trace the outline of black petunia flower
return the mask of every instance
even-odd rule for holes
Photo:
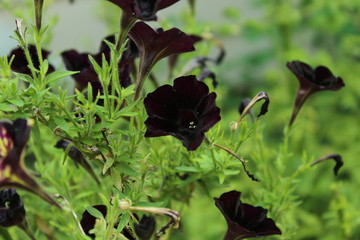
[[[137,22],[129,33],[129,37],[134,41],[138,48],[140,53],[140,60],[139,73],[137,85],[135,91],[135,100],[139,97],[142,87],[147,76],[150,72],[153,66],[160,60],[173,54],[183,53],[193,51],[195,50],[194,46],[194,42],[193,38],[188,35],[177,28],[173,28],[164,32],[163,29],[157,29],[156,31],[144,22]]]
[[[17,193],[15,189],[11,188],[7,189],[4,189],[0,191],[0,226],[3,227],[8,227],[21,224],[24,221],[26,212],[22,202],[21,201],[20,197]]]
[[[124,12],[126,14],[130,16],[132,16],[138,19],[146,21],[156,20],[157,18],[156,13],[160,10],[168,7],[181,0],[107,0],[115,4],[121,8]]]
[[[172,135],[180,140],[186,148],[190,151],[196,150],[200,145],[204,138],[204,133],[206,132],[221,119],[220,114],[220,109],[215,105],[216,93],[209,93],[209,89],[206,84],[197,80],[195,76],[183,76],[174,80],[174,86],[166,85],[160,87],[153,92],[148,94],[144,100],[144,104],[148,115],[149,116],[145,122],[147,129],[144,137],[156,137],[168,135]]]
[[[81,218],[80,224],[85,234],[93,239],[95,239],[95,235],[90,233],[90,229],[91,231],[94,227],[96,222],[96,217],[92,216],[87,210],[85,210],[82,215],[82,220]],[[94,205],[96,206],[91,206],[101,212],[104,217],[106,217],[107,213],[107,207],[104,205]]]
[[[226,234],[223,240],[235,240],[249,238],[256,238],[263,237],[276,234],[281,234],[281,230],[277,227],[272,219],[266,217],[267,213],[267,210],[261,207],[255,207],[251,205],[247,204],[241,202],[240,198],[241,192],[235,191],[232,191],[221,194],[220,198],[214,198],[215,204],[223,214],[226,220],[228,225],[228,229]]]
[[[102,56],[103,54],[108,62],[110,59],[110,48],[102,41],[100,47],[99,52],[95,54],[83,53],[79,53],[75,50],[70,50],[64,51],[61,55],[65,64],[66,68],[71,71],[79,71],[79,73],[72,75],[76,82],[76,88],[81,91],[88,86],[88,83],[90,83],[93,89],[93,95],[96,96],[98,92],[102,93],[102,86],[96,73],[88,57],[88,55],[92,56],[96,62],[101,66]],[[121,86],[125,88],[131,85],[130,68],[134,60],[138,55],[138,51],[135,44],[129,40],[127,49],[124,53],[118,64],[119,70],[119,81]],[[114,35],[110,35],[104,39],[112,43],[115,43],[115,39]]]
[[[134,230],[136,234],[139,238],[141,240],[150,240],[155,230],[156,224],[155,218],[152,216],[146,216],[145,214],[137,225],[135,222],[134,226]]]
[[[23,49],[19,47],[13,50],[12,50],[8,57],[9,57],[9,59],[14,55],[15,57],[11,65],[11,69],[15,72],[31,75],[31,71],[29,67],[28,68],[28,63]],[[33,64],[36,69],[39,69],[40,65],[38,57],[36,48],[35,46],[30,44],[28,47],[31,59],[32,59]],[[41,52],[43,59],[47,59],[47,58],[50,53],[50,52],[45,50],[41,50]],[[49,66],[47,74],[54,72],[55,69],[50,63]]]
[[[51,204],[61,208],[40,186],[25,170],[23,167],[23,158],[21,157],[26,144],[30,136],[30,127],[26,119],[17,119],[13,122],[5,121],[0,121],[0,188],[13,187],[23,189],[36,194]]]
[[[294,73],[298,80],[300,85],[295,101],[295,104],[290,122],[290,126],[294,122],[299,111],[302,106],[308,97],[313,94],[319,91],[328,90],[338,90],[345,86],[345,85],[341,77],[335,77],[332,73],[328,68],[323,66],[319,66],[314,69],[306,63],[299,61],[293,61],[287,63],[287,67]]]

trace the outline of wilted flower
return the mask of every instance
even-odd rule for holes
[[[139,69],[140,67],[138,80],[135,92],[135,100],[139,97],[142,87],[146,77],[149,73],[154,65],[161,59],[169,56],[173,54],[188,52],[196,50],[193,46],[194,42],[192,38],[177,28],[173,28],[169,30],[165,31],[161,29],[154,30],[144,22],[137,22],[129,33],[129,37],[134,41],[138,48],[140,52],[140,57],[141,59]]]
[[[138,224],[136,222],[134,225],[134,230],[136,234],[139,238],[141,240],[150,240],[155,230],[156,224],[155,218],[152,216],[148,216],[144,215]]]
[[[214,198],[215,204],[223,214],[226,220],[228,225],[228,229],[226,234],[223,240],[230,240],[250,238],[254,238],[263,237],[276,234],[281,234],[281,230],[277,227],[272,219],[266,217],[267,213],[267,210],[261,207],[255,207],[251,205],[240,202],[240,198],[241,192],[235,191],[231,191],[222,194],[219,198]]]
[[[181,0],[107,0],[115,4],[121,8],[124,12],[126,15],[135,17],[135,18],[146,21],[156,20],[157,18],[156,13],[160,10],[168,7]]]
[[[13,50],[12,50],[8,57],[9,57],[9,59],[14,55],[15,57],[11,65],[11,69],[15,72],[31,75],[31,71],[29,67],[28,66],[28,62],[25,56],[24,50],[20,47],[17,48]],[[30,44],[29,46],[28,44],[28,48],[30,55],[33,64],[36,69],[39,69],[40,65],[38,56],[37,51],[35,46]],[[42,49],[41,52],[43,59],[46,59],[50,53],[51,52]],[[49,66],[47,73],[52,73],[55,69],[50,63]]]
[[[145,122],[147,129],[144,137],[155,137],[171,135],[179,139],[189,151],[196,150],[200,145],[204,138],[204,133],[206,132],[221,119],[220,114],[220,109],[215,105],[216,93],[209,93],[209,89],[206,84],[197,80],[195,76],[183,76],[174,80],[174,86],[166,85],[160,87],[153,92],[148,94],[144,101],[145,108],[149,116]]]
[[[17,119],[13,122],[5,121],[0,121],[0,188],[9,187],[18,187],[38,195],[48,202],[60,208],[60,207],[38,184],[24,169],[21,156],[30,135],[30,127],[26,119]]]
[[[89,163],[85,158],[83,154],[80,150],[73,146],[69,149],[68,154],[68,155],[75,163],[76,164],[80,164],[93,178],[99,185],[100,183],[93,169]],[[71,142],[66,140],[61,139],[56,143],[55,147],[63,149],[65,151],[68,147]]]
[[[309,96],[319,91],[326,90],[338,90],[345,86],[345,85],[341,77],[335,77],[328,68],[323,66],[319,66],[314,69],[306,63],[299,61],[293,61],[287,63],[287,67],[294,73],[298,80],[300,85],[298,93],[295,100],[295,105],[293,111],[292,117],[290,121],[290,126],[294,122],[299,111],[301,107]]]
[[[21,201],[20,197],[17,193],[15,189],[11,188],[7,189],[4,189],[0,191],[0,226],[3,227],[8,227],[12,226],[17,225],[24,221],[26,212],[22,202]]]

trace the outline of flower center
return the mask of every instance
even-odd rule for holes
[[[1,159],[6,156],[7,156],[8,152],[13,148],[13,142],[11,138],[8,134],[6,128],[2,127],[0,127],[0,159]]]

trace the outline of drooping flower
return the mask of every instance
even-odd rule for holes
[[[166,85],[161,86],[153,92],[148,94],[144,100],[144,104],[148,115],[149,116],[145,122],[147,129],[144,137],[156,137],[170,135],[175,137],[181,141],[186,148],[190,151],[196,150],[200,145],[204,138],[204,133],[206,132],[221,119],[220,114],[220,110],[215,103],[216,96],[215,92],[209,93],[209,89],[206,84],[197,80],[193,75],[180,77],[174,80],[174,86]]]
[[[319,66],[314,69],[306,63],[299,61],[294,61],[286,63],[289,70],[294,73],[298,80],[300,85],[295,101],[295,104],[290,122],[290,126],[294,122],[299,111],[302,106],[308,97],[313,94],[319,91],[328,90],[338,90],[345,86],[345,85],[341,77],[335,77],[332,73],[327,67],[323,66]]]
[[[4,189],[0,191],[0,226],[3,227],[8,227],[12,226],[17,225],[24,221],[26,213],[25,209],[19,195],[17,193],[15,189],[11,188],[7,189]]]
[[[25,56],[24,50],[20,47],[17,48],[12,50],[8,57],[9,59],[14,55],[15,57],[11,65],[11,69],[15,72],[31,75],[31,71],[29,67],[28,66],[28,62]],[[34,45],[30,44],[29,43],[28,47],[31,59],[33,64],[36,69],[39,69],[40,65],[40,64],[36,48]],[[42,49],[41,52],[43,59],[47,59],[47,58],[50,53],[51,52]],[[50,63],[49,66],[47,74],[51,73],[55,71],[55,69]]]
[[[140,59],[139,74],[136,88],[135,93],[135,100],[139,97],[143,84],[147,76],[150,72],[153,66],[161,59],[169,56],[173,54],[183,53],[193,51],[195,50],[194,46],[194,41],[191,37],[180,30],[175,28],[165,31],[161,29],[154,30],[144,22],[137,22],[129,33],[129,37],[134,41],[138,48],[140,53]]]
[[[334,168],[333,170],[336,177],[337,175],[339,170],[344,164],[343,159],[342,161],[342,156],[340,154],[336,154],[337,153],[333,154],[329,154],[322,157],[318,159],[311,164],[311,166],[315,165],[321,162],[323,162],[327,160],[333,159],[335,162],[336,163]]]
[[[272,219],[266,217],[268,211],[261,207],[255,207],[251,205],[241,202],[240,198],[241,192],[235,191],[232,191],[221,194],[220,198],[214,198],[215,204],[223,214],[226,220],[228,225],[228,229],[226,234],[223,240],[235,240],[249,238],[256,238],[263,237],[276,234],[281,234],[281,230],[277,227]]]
[[[156,13],[160,10],[168,7],[181,0],[107,0],[115,4],[121,8],[124,12],[126,15],[135,17],[135,18],[146,21],[156,20],[157,18]]]
[[[138,224],[136,222],[134,225],[134,230],[136,234],[139,238],[141,240],[150,240],[155,230],[156,224],[155,218],[152,216],[148,216],[144,215]]]
[[[30,135],[30,127],[27,120],[19,118],[12,122],[6,121],[0,121],[0,188],[13,187],[23,189],[38,195],[46,201],[60,208],[61,208],[40,186],[25,170],[23,167],[23,161],[22,154]]]
[[[100,183],[92,167],[88,161],[86,159],[83,154],[80,150],[73,146],[72,146],[68,152],[68,156],[76,163],[74,164],[80,164],[93,178],[97,183],[97,184],[101,184]],[[55,147],[63,149],[65,151],[68,147],[71,142],[66,140],[61,139],[56,143]]]

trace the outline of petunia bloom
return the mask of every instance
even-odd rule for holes
[[[136,234],[139,238],[141,240],[150,240],[155,230],[156,224],[155,218],[152,216],[148,216],[144,215],[141,219],[138,224],[136,222],[134,225],[134,230]]]
[[[24,50],[20,47],[17,48],[12,50],[8,57],[9,57],[9,59],[14,55],[15,57],[11,65],[11,69],[15,72],[21,73],[24,74],[31,75],[31,71],[29,67],[28,66],[28,62],[25,56]],[[28,48],[30,55],[33,64],[36,69],[39,69],[40,65],[36,48],[34,45],[28,44]],[[41,52],[43,59],[47,59],[48,55],[50,54],[50,52],[42,49]],[[50,63],[47,74],[52,73],[55,69]]]
[[[5,121],[0,121],[0,188],[11,187],[20,188],[36,194],[51,204],[61,208],[40,186],[25,170],[22,162],[23,158],[21,157],[27,142],[30,136],[30,127],[26,119],[17,119],[13,122]]]
[[[124,12],[126,15],[135,17],[135,18],[146,21],[156,20],[157,18],[156,13],[160,10],[168,7],[181,0],[107,0],[115,4],[121,8]]]
[[[209,93],[209,89],[205,83],[197,80],[193,75],[180,77],[174,80],[174,86],[166,85],[161,86],[153,92],[148,94],[144,100],[144,104],[148,115],[149,116],[145,122],[147,129],[144,137],[156,137],[168,135],[174,136],[181,141],[186,148],[190,151],[196,150],[200,145],[204,138],[204,133],[206,132],[221,119],[220,114],[220,109],[215,105],[216,93]]]
[[[4,189],[0,191],[0,226],[3,227],[8,227],[20,224],[24,221],[26,213],[23,203],[21,201],[20,197],[17,193],[15,189],[11,188],[7,189]]]
[[[222,194],[219,198],[214,198],[215,204],[222,213],[226,220],[228,225],[228,229],[226,234],[223,240],[235,240],[249,238],[256,238],[263,237],[276,234],[281,234],[281,230],[277,227],[272,219],[266,217],[267,213],[267,210],[261,207],[255,207],[251,205],[241,202],[240,198],[241,192],[235,191],[231,191]]]
[[[313,94],[319,91],[328,90],[338,90],[345,86],[345,85],[341,77],[335,77],[332,73],[327,67],[323,66],[319,66],[314,69],[306,63],[299,61],[293,61],[287,63],[287,67],[294,73],[298,80],[300,85],[295,101],[295,104],[290,122],[290,126],[294,122],[299,111],[302,106],[308,97]]]
[[[161,29],[154,30],[144,22],[137,22],[129,33],[129,37],[134,41],[138,48],[140,53],[140,59],[139,74],[135,91],[135,100],[139,97],[142,87],[147,76],[150,72],[153,66],[160,60],[173,54],[183,53],[193,51],[195,50],[194,46],[194,41],[191,37],[180,30],[175,28],[165,31]]]

